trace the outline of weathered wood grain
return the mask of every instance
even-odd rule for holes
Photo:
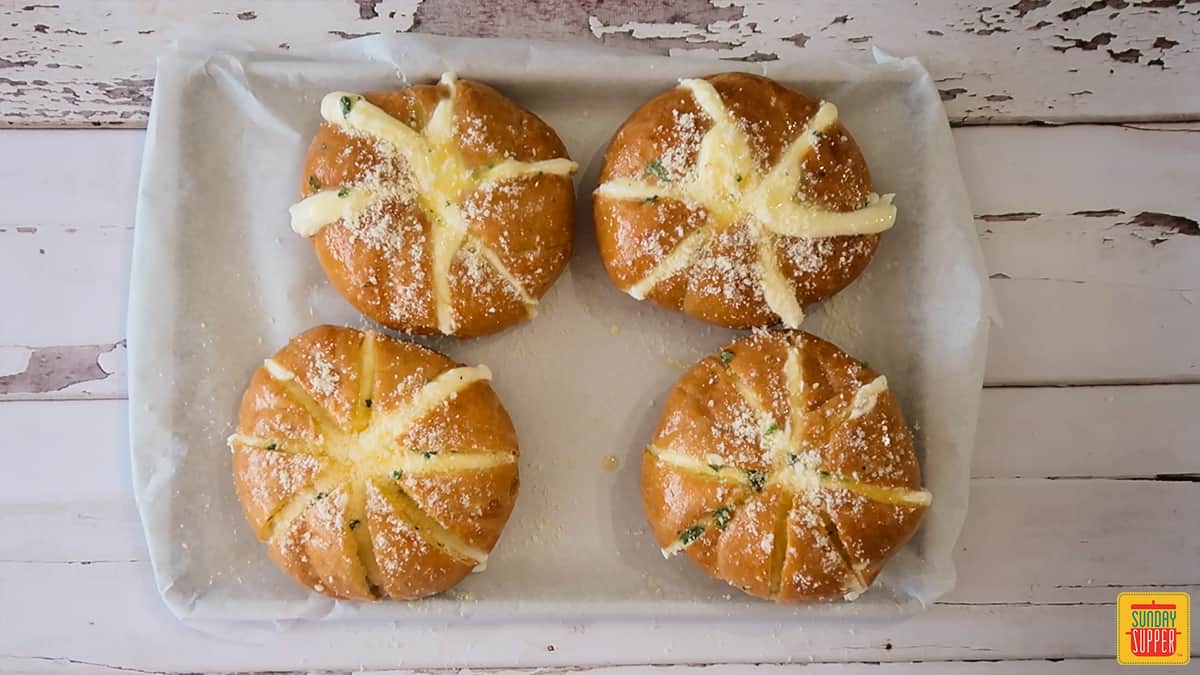
[[[413,31],[451,35],[549,39],[616,46],[656,53],[700,53],[718,58],[752,60],[821,59],[870,60],[872,47],[922,58],[938,81],[950,118],[958,124],[1039,120],[1193,120],[1200,116],[1200,91],[1192,85],[1200,75],[1200,52],[1197,47],[1200,7],[1182,0],[1026,1],[996,5],[923,3],[899,6],[882,0],[848,4],[827,0],[794,5],[783,0],[641,0],[610,4],[593,0],[507,0],[482,4],[468,0],[304,0],[220,0],[156,3],[127,0],[62,0],[22,3],[13,1],[0,10],[0,120],[8,126],[144,126],[152,93],[155,57],[174,43],[231,45],[281,51],[368,35]]]

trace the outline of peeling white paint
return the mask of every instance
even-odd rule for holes
[[[871,0],[853,5],[825,0],[796,5],[785,0],[681,0],[667,8],[635,2],[620,8],[556,0],[533,18],[521,0],[497,0],[486,13],[469,0],[381,0],[373,5],[376,18],[361,19],[360,3],[337,0],[305,2],[303,12],[287,0],[257,0],[250,11],[245,0],[214,0],[204,3],[134,3],[100,0],[89,2],[10,4],[0,11],[9,39],[0,45],[0,124],[15,126],[145,126],[155,60],[175,40],[197,45],[219,34],[221,41],[281,52],[340,40],[339,35],[433,30],[462,35],[534,36],[675,54],[702,54],[720,58],[870,60],[871,47],[921,58],[943,89],[962,90],[946,100],[947,113],[954,122],[1200,119],[1200,50],[1195,49],[1200,6],[1107,8],[1078,15],[1078,3],[1060,0],[1032,9],[1005,3],[993,7],[920,3],[900,10],[884,0]],[[673,23],[652,20],[674,14],[681,18]]]

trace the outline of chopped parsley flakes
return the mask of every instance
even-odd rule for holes
[[[350,188],[346,187],[341,187],[337,194],[339,198],[344,198],[348,196],[350,192]]]
[[[780,431],[780,427],[776,422],[772,421],[765,431],[765,435],[771,435]]]
[[[761,492],[765,486],[767,478],[767,476],[765,472],[757,470],[747,470],[746,473],[749,484],[756,492]]]
[[[734,351],[727,349],[720,351],[718,357],[721,363],[727,365],[731,362],[734,356]]]
[[[348,96],[342,96],[340,99],[341,110],[344,116],[348,115],[352,108],[355,102],[355,98]]]
[[[315,175],[310,175],[308,179],[308,183],[309,187],[313,190],[320,190],[322,186],[320,182]]]
[[[732,510],[730,506],[722,506],[712,512],[714,522],[721,530],[725,530],[732,518]]]
[[[686,546],[697,539],[702,536],[706,529],[705,525],[697,524],[683,531],[679,535],[679,539],[680,543]]]
[[[360,520],[358,519],[354,519],[349,522],[349,527],[352,531],[353,530],[360,524]]]
[[[666,182],[671,182],[669,177],[665,168],[659,159],[656,158],[647,164],[646,171],[656,177],[661,181]]]

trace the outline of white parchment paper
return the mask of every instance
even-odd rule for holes
[[[877,56],[880,64],[734,63],[659,57],[553,44],[404,35],[353,40],[304,54],[174,54],[160,60],[138,201],[129,319],[130,413],[134,486],[159,590],[177,617],[207,627],[293,619],[367,618],[392,621],[529,620],[767,619],[896,616],[927,605],[954,586],[953,550],[966,510],[970,462],[986,348],[987,300],[980,252],[943,107],[929,75],[915,60]],[[520,434],[522,487],[516,508],[484,574],[473,575],[452,592],[416,603],[345,604],[309,592],[278,572],[244,520],[232,488],[226,437],[231,433],[242,392],[256,366],[295,334],[318,323],[366,324],[325,280],[308,242],[290,231],[287,207],[294,202],[304,152],[320,121],[319,100],[328,90],[375,91],[434,79],[446,70],[490,83],[552,124],[579,163],[576,256],[541,305],[538,318],[494,336],[470,341],[438,339],[425,342],[466,364],[486,363]],[[762,73],[834,102],[868,159],[877,193],[896,192],[899,217],[865,274],[837,298],[811,309],[803,328],[833,341],[887,375],[915,429],[925,483],[936,497],[918,533],[859,601],[790,609],[756,601],[705,575],[685,557],[663,560],[643,518],[638,481],[641,450],[652,434],[663,398],[684,368],[736,334],[630,298],[610,285],[596,251],[589,200],[609,136],[636,106],[681,78],[737,68]],[[620,461],[616,471],[603,468],[610,454]]]

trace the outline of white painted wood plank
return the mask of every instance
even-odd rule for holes
[[[957,155],[976,212],[980,218],[992,217],[1001,222],[1009,222],[999,216],[1012,212],[1034,212],[1040,215],[1062,216],[1085,210],[1121,209],[1130,215],[1145,210],[1187,215],[1196,209],[1195,179],[1197,168],[1192,160],[1200,148],[1200,124],[1171,125],[1085,125],[976,128],[956,130]]]
[[[1157,475],[1200,474],[1200,453],[1195,452],[1200,434],[1200,415],[1196,414],[1200,385],[1154,385],[1051,388],[988,388],[983,394],[971,474],[977,478],[1038,477],[1153,477]]]
[[[0,344],[38,346],[53,344],[62,339],[63,330],[69,330],[75,344],[109,341],[124,334],[124,299],[127,294],[132,237],[132,224],[116,226],[0,226],[0,278],[7,292],[0,294],[0,314],[6,318],[0,325]]]
[[[922,661],[903,663],[876,662],[777,664],[758,663],[633,666],[573,666],[566,668],[501,668],[497,669],[455,668],[363,670],[356,669],[352,672],[368,675],[547,675],[553,673],[584,673],[588,675],[684,675],[697,672],[705,675],[768,674],[801,672],[805,675],[915,675],[928,674],[1003,675],[1018,674],[1075,675],[1128,672],[1120,668],[1112,658],[1097,659],[1027,659],[1003,661]],[[127,669],[94,663],[71,662],[65,659],[31,660],[13,659],[23,671],[34,673],[46,672],[61,675],[79,672],[115,674],[126,673]],[[1188,666],[1157,668],[1154,673],[1188,673]],[[5,660],[0,656],[0,666],[4,666]]]
[[[987,376],[990,384],[1097,382],[1196,381],[1200,376],[1200,344],[1183,336],[1200,334],[1200,268],[1193,263],[1200,254],[1200,163],[1200,125],[1143,127],[1086,125],[1054,128],[1004,128],[960,130],[956,137],[960,162],[970,193],[1003,324],[992,331]]]
[[[126,401],[96,400],[92,401],[21,401],[0,403],[0,461],[9,466],[20,466],[21,480],[8,481],[0,495],[0,560],[12,562],[50,562],[69,565],[108,561],[143,561],[147,559],[140,521],[132,499]]]
[[[922,58],[937,79],[951,119],[967,123],[1055,119],[1195,119],[1200,110],[1200,94],[1192,84],[1200,72],[1195,7],[1189,4],[1118,2],[1089,5],[1063,0],[982,6],[969,3],[916,3],[899,12],[885,0],[872,0],[850,6],[830,0],[806,3],[800,12],[785,0],[682,0],[666,3],[644,0],[620,4],[557,0],[532,6],[517,0],[503,0],[484,8],[468,0],[425,2],[418,0],[306,0],[301,11],[289,0],[212,0],[202,3],[149,3],[120,0],[74,1],[51,3],[11,3],[0,11],[8,39],[0,44],[0,96],[6,101],[0,119],[11,125],[144,125],[151,93],[155,57],[175,41],[235,44],[266,50],[298,49],[356,36],[410,30],[453,35],[540,38],[609,45],[659,53],[699,53],[715,57],[754,60],[818,59],[868,61],[872,47]]]
[[[4,537],[0,549],[0,561],[18,564],[63,566],[146,562],[147,556],[140,520],[127,487],[124,493],[113,493],[102,501],[89,502],[72,499],[63,504],[38,505],[14,503],[0,504],[0,536]]]
[[[1187,337],[1200,335],[1200,305],[1193,300],[1195,290],[1144,288],[1099,284],[1013,280],[992,285],[1005,323],[992,333],[987,368],[989,385],[1017,384],[1195,382],[1200,378],[1200,344]]]
[[[0,213],[0,288],[0,317],[0,397],[7,399],[46,398],[123,398],[125,394],[125,315],[133,220],[144,133],[136,131],[39,131],[7,130],[0,134],[0,156],[14,159],[0,164],[0,198],[6,206]],[[64,329],[72,335],[64,341]]]
[[[1200,253],[1200,195],[1193,187],[1200,183],[1200,124],[1153,127],[1101,126],[968,128],[956,130],[960,159],[978,217],[978,226],[1005,325],[993,330],[987,375],[989,384],[1049,384],[1103,382],[1194,381],[1200,380],[1200,343],[1180,337],[1200,333],[1200,268],[1192,263]],[[0,378],[21,375],[22,386],[0,384],[0,397],[123,397],[125,389],[121,354],[133,201],[142,134],[135,132],[11,132],[0,133],[0,154],[32,158],[0,177],[0,199],[15,206],[0,222],[0,288],[39,288],[39,293],[0,294],[0,315],[18,318],[0,325]],[[57,184],[68,185],[71,198],[28,199]],[[114,165],[113,183],[104,182],[96,166]],[[38,359],[66,363],[57,369],[35,368]],[[70,163],[55,160],[70,152]]]
[[[960,583],[943,601],[953,603],[1113,603],[1119,591],[1153,588],[1194,592],[1200,589],[1200,524],[1195,517],[1195,507],[1200,501],[1200,482],[1097,480],[976,479],[971,481],[971,501],[956,557]]]
[[[144,133],[127,131],[101,133],[81,131],[46,132],[9,130],[0,135],[0,156],[20,159],[0,163],[0,195],[6,206],[0,213],[0,286],[9,290],[0,297],[0,388],[6,398],[123,397],[125,389],[123,341],[133,218]],[[64,327],[73,337],[63,342]]]
[[[45,609],[0,615],[0,633],[8,646],[0,666],[29,668],[36,665],[30,657],[68,658],[79,661],[150,670],[223,671],[273,670],[378,669],[452,663],[479,667],[593,665],[621,663],[676,663],[853,661],[1110,657],[1115,650],[1113,604],[991,605],[939,605],[904,622],[760,624],[687,623],[556,625],[527,624],[518,616],[504,628],[482,623],[446,626],[299,623],[267,634],[239,630],[238,641],[215,640],[185,627],[172,619],[157,597],[146,564],[102,564],[83,566],[37,566],[0,563],[0,594],[11,606]]]
[[[0,397],[8,399],[41,398],[108,398],[125,396],[125,315],[133,225],[62,226],[54,225],[0,225],[0,287],[7,289],[0,298]],[[53,217],[54,209],[45,209],[45,216]]]
[[[4,207],[0,212],[0,228],[55,226],[82,228],[132,226],[145,133],[135,130],[60,130],[50,133],[43,130],[4,129],[0,134],[0,155],[10,160],[0,163],[0,192],[4,197]]]

